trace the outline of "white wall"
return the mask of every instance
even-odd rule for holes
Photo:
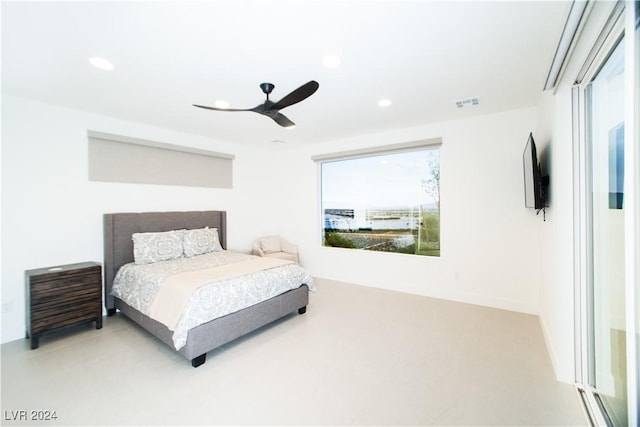
[[[574,318],[573,267],[573,181],[571,125],[571,98],[570,89],[563,88],[554,96],[552,92],[545,93],[541,98],[539,126],[536,131],[539,136],[537,140],[539,150],[546,154],[540,159],[545,165],[550,178],[550,193],[549,206],[546,211],[547,227],[541,231],[542,246],[540,256],[540,262],[542,275],[540,289],[540,320],[550,357],[558,379],[568,383],[574,383],[574,338],[573,322]]]
[[[277,231],[300,245],[301,261],[315,276],[354,283],[537,314],[538,310],[540,255],[539,229],[544,220],[532,210],[524,208],[524,194],[522,154],[529,132],[536,128],[537,112],[534,107],[457,121],[451,121],[381,134],[363,136],[283,152],[272,169],[274,183],[287,183],[278,200],[282,216]],[[317,165],[309,158],[313,155],[336,152],[370,146],[412,141],[442,137],[441,160],[441,258],[436,258],[321,247],[321,217],[318,192],[319,182]]]
[[[171,210],[196,210],[219,209],[228,211],[229,248],[247,252],[260,225],[256,218],[264,204],[265,190],[254,172],[266,154],[255,156],[254,151],[224,142],[49,105],[9,96],[2,97],[2,342],[23,338],[25,330],[24,285],[24,271],[28,269],[85,261],[103,261],[102,214],[109,212]],[[180,145],[185,145],[237,155],[234,164],[234,189],[218,189],[92,182],[88,181],[87,129]]]
[[[447,122],[299,148],[268,147],[263,151],[177,132],[12,97],[4,95],[2,138],[2,342],[24,338],[24,269],[89,260],[102,261],[102,214],[106,212],[164,210],[224,209],[229,212],[229,248],[247,252],[254,237],[277,232],[299,244],[303,263],[314,276],[532,313],[538,313],[539,257],[541,218],[523,204],[522,152],[528,133],[536,127],[535,107],[463,120]],[[434,258],[347,250],[321,247],[317,165],[310,159],[311,155],[442,136],[442,257]],[[235,154],[233,190],[88,182],[87,175],[87,129]]]

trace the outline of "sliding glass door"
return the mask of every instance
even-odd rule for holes
[[[574,128],[575,277],[576,281],[576,381],[592,421],[596,425],[618,426],[639,425],[640,351],[640,187],[639,97],[640,41],[638,30],[640,2],[620,1],[597,4],[611,7],[610,14],[575,81],[573,90]]]
[[[625,71],[624,66],[624,38],[615,46],[601,68],[586,87],[588,199],[589,210],[587,224],[591,232],[588,244],[588,255],[591,260],[588,275],[589,323],[589,359],[591,363],[589,381],[597,393],[598,401],[614,426],[628,426],[627,399],[626,334],[625,315],[625,273],[624,168]]]

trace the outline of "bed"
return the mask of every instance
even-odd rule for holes
[[[164,323],[137,308],[136,303],[126,299],[116,287],[121,284],[123,273],[118,274],[119,270],[129,268],[134,262],[134,234],[171,232],[175,230],[208,230],[215,229],[219,238],[220,251],[226,255],[259,258],[248,255],[236,255],[226,250],[227,244],[226,211],[190,211],[178,212],[104,213],[104,251],[105,305],[108,317],[114,315],[117,310],[191,361],[192,367],[197,367],[205,363],[207,353],[216,348],[285,316],[297,312],[304,315],[309,300],[308,294],[313,285],[311,278],[306,276],[304,283],[297,283],[288,290],[242,309],[221,316],[189,328],[184,334],[184,345],[176,346],[175,332]],[[302,282],[302,275],[298,277]],[[205,254],[213,256],[217,254]]]

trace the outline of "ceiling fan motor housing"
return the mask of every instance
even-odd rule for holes
[[[265,94],[267,95],[267,100],[270,93],[271,93],[275,86],[271,83],[266,82],[261,84],[260,83],[260,87]]]

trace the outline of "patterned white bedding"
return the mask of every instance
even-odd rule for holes
[[[182,314],[173,330],[173,342],[177,351],[185,345],[189,329],[214,319],[243,309],[306,284],[311,291],[315,290],[312,278],[306,270],[297,264],[288,264],[282,266],[237,277],[208,283],[197,288],[191,295]],[[130,263],[122,266],[116,275],[112,289],[112,295],[122,300],[132,307],[150,317],[150,308],[159,291],[161,282],[171,276],[185,272],[208,269],[233,263],[247,261],[255,256],[225,251],[220,251],[189,257],[157,262],[149,264],[140,264]]]

